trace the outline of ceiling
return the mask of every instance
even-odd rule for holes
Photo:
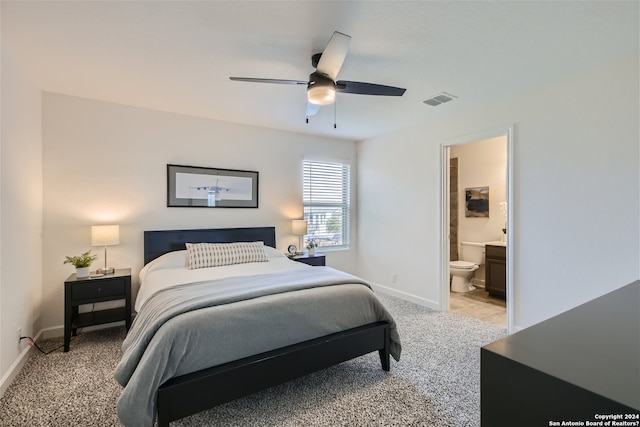
[[[125,1],[1,1],[2,45],[42,90],[117,103],[303,133],[355,140],[365,139],[506,98],[638,52],[638,2],[425,1]],[[229,76],[305,80],[312,71],[310,55],[321,52],[335,30],[351,35],[350,49],[338,78],[403,87],[408,89],[402,98],[338,94],[336,107],[325,106],[305,124],[305,86],[263,84],[229,81]],[[422,101],[441,92],[453,93],[458,99],[434,108]],[[607,88],[594,88],[595,93]]]

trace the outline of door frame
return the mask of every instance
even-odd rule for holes
[[[456,145],[460,145],[503,136],[507,138],[506,198],[507,204],[506,236],[507,246],[506,287],[507,293],[506,297],[507,315],[507,333],[511,334],[514,327],[515,308],[513,307],[514,295],[514,245],[515,241],[513,232],[514,226],[513,206],[514,202],[513,191],[513,161],[514,125],[510,124],[442,141],[440,145],[441,159],[441,179],[440,202],[441,207],[440,228],[440,251],[441,257],[440,274],[441,280],[440,303],[441,311],[449,311],[450,303],[449,265],[450,261],[449,252],[449,235],[450,223],[449,219],[450,203],[450,180],[449,176],[450,160],[449,147]]]

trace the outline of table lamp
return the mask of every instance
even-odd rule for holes
[[[306,235],[307,234],[307,230],[308,222],[305,220],[292,220],[292,225],[291,223],[292,230],[292,234],[295,235],[299,236],[299,241],[300,245],[299,250],[302,250],[302,236]]]
[[[92,246],[104,246],[104,268],[97,270],[97,273],[106,274],[113,274],[115,269],[107,266],[107,246],[116,245],[120,244],[119,235],[119,225],[99,225],[91,227],[91,242]]]

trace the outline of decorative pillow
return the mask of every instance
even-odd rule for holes
[[[267,262],[268,259],[264,251],[264,244],[261,240],[256,242],[213,243],[186,243],[189,269],[194,269],[255,262]]]

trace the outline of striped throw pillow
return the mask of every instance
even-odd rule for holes
[[[193,269],[222,266],[236,264],[256,262],[267,262],[268,260],[264,250],[264,244],[261,240],[254,242],[214,243],[186,243],[186,247],[188,256],[188,263],[189,269]]]

